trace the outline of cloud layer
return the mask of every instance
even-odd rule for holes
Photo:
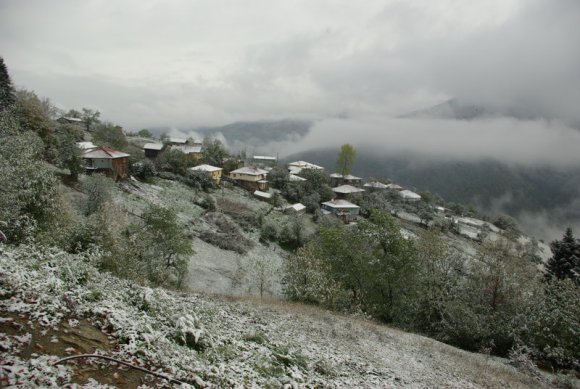
[[[225,124],[232,121],[292,117],[307,118],[393,116],[455,97],[474,103],[530,109],[539,115],[571,122],[580,121],[580,114],[575,105],[580,99],[580,36],[576,30],[580,15],[580,2],[573,0],[482,0],[476,1],[444,0],[419,2],[370,0],[361,5],[347,0],[274,2],[266,0],[243,3],[232,0],[188,1],[131,0],[120,2],[62,0],[58,2],[27,0],[0,3],[0,53],[7,63],[16,84],[36,91],[64,107],[92,106],[101,110],[105,117],[131,129],[147,126],[191,127]]]

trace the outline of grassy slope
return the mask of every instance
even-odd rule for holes
[[[25,246],[18,247],[0,246],[0,316],[25,315],[36,328],[53,328],[56,333],[62,333],[65,325],[79,326],[75,321],[90,323],[100,331],[105,331],[115,348],[102,348],[106,354],[144,366],[201,387],[281,387],[286,384],[308,387],[363,387],[372,388],[395,387],[543,387],[543,383],[517,372],[514,368],[482,355],[468,353],[423,337],[403,332],[362,319],[344,316],[297,304],[243,300],[222,299],[200,294],[177,294],[165,290],[145,288],[97,271],[88,257],[78,257],[49,250]],[[60,387],[84,375],[88,387],[99,387],[90,378],[99,380],[99,366],[111,368],[108,363],[76,364],[70,363],[58,368],[51,365],[56,359],[50,349],[38,350],[34,354],[24,357],[30,341],[24,328],[19,334],[1,334],[4,383],[29,387],[34,385]],[[191,334],[188,346],[179,341],[179,337]],[[50,340],[56,345],[64,339],[58,334]],[[77,354],[78,350],[70,349],[64,353]]]

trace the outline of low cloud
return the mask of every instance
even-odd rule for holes
[[[580,164],[580,132],[556,121],[522,121],[503,118],[471,121],[407,119],[399,119],[379,117],[360,119],[329,119],[316,122],[307,136],[297,142],[285,142],[281,144],[272,144],[263,148],[280,152],[281,156],[286,156],[303,151],[322,148],[331,148],[338,149],[343,143],[350,143],[360,150],[383,155],[390,154],[411,153],[428,160],[434,158],[473,161],[484,159],[493,159],[508,163],[535,165],[575,166]]]

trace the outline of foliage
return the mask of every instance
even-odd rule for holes
[[[145,159],[136,163],[135,163],[130,166],[130,170],[131,174],[140,180],[144,181],[148,181],[155,177],[157,173],[154,163],[150,159]]]
[[[215,184],[212,178],[206,172],[200,171],[196,171],[188,170],[184,177],[181,181],[188,186],[197,190],[207,191],[211,189],[215,188]]]
[[[2,57],[0,57],[0,113],[5,111],[12,107],[16,101],[15,91],[10,77],[6,66]]]
[[[402,237],[390,216],[377,212],[372,215],[370,220],[361,222],[354,230],[342,226],[322,228],[318,237],[309,243],[294,256],[288,259],[286,267],[286,292],[290,298],[310,302],[316,302],[331,308],[353,311],[361,310],[375,317],[388,322],[402,323],[406,321],[404,307],[413,293],[417,269],[415,249],[413,244]],[[310,279],[317,279],[317,285],[310,285]],[[320,282],[325,278],[327,282]]]
[[[74,117],[78,117],[82,119],[84,125],[87,132],[91,131],[96,125],[100,123],[99,116],[100,118],[100,111],[83,107],[80,116],[72,116]],[[115,146],[110,145],[114,148]]]
[[[102,174],[94,174],[87,176],[83,183],[83,190],[87,193],[87,198],[84,212],[88,216],[96,212],[106,204],[112,202],[112,193],[114,184],[111,178],[109,178]]]
[[[149,243],[147,248],[142,255],[140,259],[145,259],[145,267],[149,280],[157,284],[163,284],[167,282],[167,270],[171,269],[175,270],[176,278],[174,282],[176,286],[180,286],[187,270],[187,256],[193,254],[190,240],[186,236],[182,228],[177,220],[177,214],[173,210],[154,205],[150,205],[143,213],[144,227],[140,233],[142,240]]]
[[[352,145],[348,144],[342,144],[337,161],[337,171],[344,176],[348,175],[351,171],[354,164],[355,159],[356,155],[356,151]]]
[[[96,129],[93,135],[93,140],[98,146],[105,147],[110,147],[114,149],[122,150],[126,149],[129,144],[124,133],[122,128],[118,126],[111,123],[101,123]]]
[[[161,152],[155,161],[156,166],[157,170],[162,171],[167,171],[175,174],[182,175],[186,175],[187,169],[191,164],[187,157],[187,155],[181,151],[175,149],[167,148]]]
[[[279,166],[274,166],[268,173],[268,181],[271,187],[282,190],[287,186],[288,180],[289,175],[288,170],[283,167]]]
[[[139,136],[141,137],[148,138],[152,138],[153,136],[151,132],[147,129],[141,129],[138,133]]]
[[[445,318],[445,310],[446,304],[457,289],[464,269],[463,260],[459,252],[452,247],[442,236],[438,229],[432,228],[423,233],[417,243],[418,275],[418,287],[420,291],[412,305],[415,328],[426,333],[437,334]]]
[[[492,352],[504,355],[515,345],[514,331],[520,330],[518,320],[524,313],[531,302],[529,297],[535,294],[540,285],[533,264],[519,256],[510,242],[502,240],[484,244],[478,255],[477,260],[471,267],[468,273],[453,291],[444,306],[443,319],[439,325],[440,329],[436,336],[448,342],[466,349],[477,351],[484,347],[489,347]]]
[[[551,278],[562,279],[569,278],[580,284],[580,241],[574,237],[571,228],[567,228],[563,237],[562,240],[554,240],[550,245],[553,255],[546,264],[547,278]]]
[[[22,89],[16,92],[16,101],[14,113],[15,117],[18,121],[21,133],[29,131],[36,133],[42,140],[44,144],[44,157],[49,160],[53,160],[55,152],[56,144],[54,133],[55,125],[51,118],[54,108],[48,99],[41,99],[33,92]]]
[[[56,178],[42,160],[43,143],[38,136],[30,132],[19,135],[9,135],[0,137],[0,220],[6,225],[2,229],[10,241],[17,242],[30,238],[37,225],[46,224],[57,211],[53,200],[58,196],[58,182]],[[18,149],[18,153],[13,152]]]
[[[517,333],[517,343],[528,348],[535,359],[544,363],[549,363],[558,368],[570,368],[580,370],[580,318],[580,288],[571,280],[566,278],[561,280],[554,280],[531,296],[532,303],[526,305],[521,324]]]
[[[84,171],[83,164],[82,154],[76,143],[81,137],[76,127],[68,124],[63,124],[56,128],[57,157],[58,165],[61,167],[69,170],[71,178],[76,181],[78,177],[78,175]]]
[[[500,215],[492,222],[495,226],[507,232],[509,237],[512,239],[517,239],[521,234],[521,233],[515,220],[508,216],[504,215]]]
[[[218,167],[222,167],[226,158],[227,158],[228,154],[222,142],[218,139],[209,137],[205,137],[203,141],[202,148],[203,161],[207,164]]]

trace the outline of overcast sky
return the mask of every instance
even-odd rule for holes
[[[0,5],[0,51],[16,85],[33,90],[64,108],[94,107],[102,111],[104,117],[130,129],[159,126],[190,128],[205,125],[219,125],[238,120],[291,118],[394,116],[456,97],[466,101],[503,106],[526,105],[547,116],[580,121],[580,32],[580,0],[493,0],[355,1],[304,0],[286,1],[258,0],[164,1],[142,0],[107,1],[103,0],[1,0]]]

